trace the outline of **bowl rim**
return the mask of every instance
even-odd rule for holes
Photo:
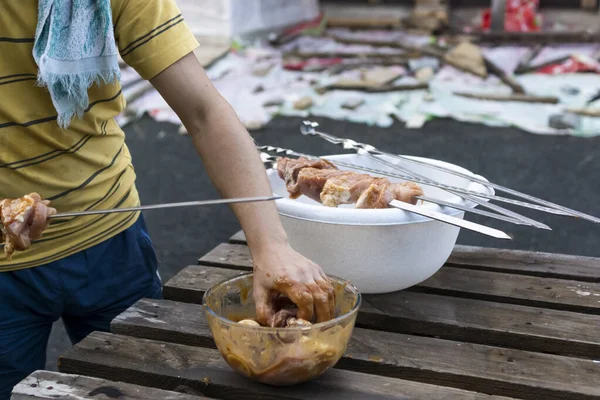
[[[411,224],[432,223],[430,218],[398,209],[391,208],[372,210],[360,210],[360,215],[354,208],[334,208],[324,207],[317,203],[302,203],[285,196],[281,199],[275,200],[279,215],[289,218],[308,222],[335,225],[358,226],[390,226]],[[488,179],[475,173],[461,166],[437,159],[431,158],[403,155],[405,157],[437,166],[444,166],[448,168],[482,180],[489,183]],[[430,203],[420,205],[426,209],[461,218],[465,211]],[[466,189],[484,194],[495,195],[495,190],[488,186],[471,181]],[[475,208],[479,205],[456,195],[457,199],[450,199],[446,201],[471,208]],[[333,160],[356,155],[347,153],[339,153],[337,154],[325,155],[321,157]],[[275,166],[266,171],[269,180],[275,179],[279,180]],[[490,199],[480,198],[487,203]],[[385,156],[377,156],[385,159]],[[279,194],[272,190],[273,194]]]
[[[317,328],[323,328],[333,326],[357,313],[362,303],[362,294],[356,287],[356,286],[349,281],[336,276],[327,274],[327,277],[334,279],[340,282],[345,282],[345,287],[349,287],[357,294],[356,302],[350,311],[328,321],[313,324],[309,326],[289,327],[267,327],[261,326],[243,325],[244,329],[257,330],[262,330],[266,332],[278,332],[283,331],[287,332],[308,331]],[[254,272],[247,272],[220,281],[214,284],[203,294],[202,305],[205,312],[209,313],[228,325],[241,326],[241,325],[218,314],[207,305],[207,299],[209,295],[215,287],[219,286],[231,281],[249,276],[253,276]]]

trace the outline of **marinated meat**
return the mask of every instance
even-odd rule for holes
[[[324,160],[318,160],[279,158],[277,163],[279,176],[284,180],[291,199],[304,195],[329,207],[337,207],[342,204],[355,204],[355,208],[364,209],[389,208],[389,201],[397,200],[413,204],[417,203],[417,196],[423,195],[422,187],[413,182],[391,183],[388,179],[349,171],[340,170],[328,161]]]
[[[390,201],[394,199],[393,191],[389,190],[390,186],[387,182],[373,182],[361,195],[357,201],[355,207],[361,209],[366,209],[387,208]]]
[[[360,174],[349,172],[347,174],[329,179],[323,188],[320,197],[322,204],[329,207],[336,207],[342,204],[349,204],[356,203],[363,193],[372,185],[381,185],[386,183],[388,179],[380,178],[376,178],[366,174]]]
[[[328,181],[334,178],[343,178],[341,177],[352,175],[352,172],[336,170],[322,170],[314,168],[303,168],[298,174],[296,187],[301,196],[303,194],[313,200],[320,202],[322,201],[322,194],[324,187]]]
[[[356,203],[356,208],[370,209],[379,208],[387,208],[391,200],[397,200],[408,203],[416,204],[417,200],[415,196],[419,196],[424,194],[420,186],[412,182],[394,183],[390,183],[386,180],[372,183],[368,189],[363,192]]]
[[[274,308],[276,311],[274,315],[270,319],[268,322],[270,327],[275,327],[279,328],[288,326],[288,320],[297,318],[298,307],[287,297],[280,294],[274,301]]]
[[[48,216],[55,214],[56,209],[49,207],[50,202],[42,199],[37,193],[32,193],[17,199],[5,199],[0,202],[0,213],[2,226],[1,233],[1,238],[4,243],[4,252],[7,260],[11,260],[13,252],[26,250],[30,245],[32,240],[39,239],[48,224]]]
[[[302,157],[296,159],[292,159],[283,157],[278,159],[277,164],[278,176],[285,181],[286,186],[291,198],[295,198],[299,197],[303,194],[299,189],[297,179],[298,181],[298,176],[301,170],[305,168],[315,168],[321,170],[331,169],[336,170],[337,168],[329,162],[325,160],[312,160]]]

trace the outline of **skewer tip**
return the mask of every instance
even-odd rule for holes
[[[300,130],[303,136],[304,135],[314,135],[315,133],[315,129],[320,125],[316,122],[305,120],[302,124]]]

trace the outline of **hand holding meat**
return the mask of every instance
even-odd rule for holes
[[[355,203],[355,208],[362,209],[388,208],[391,200],[397,200],[413,204],[417,203],[417,197],[424,194],[422,188],[414,182],[391,183],[388,179],[349,171],[340,170],[331,163],[325,160],[311,160],[302,157],[297,159],[279,158],[277,162],[278,175],[284,180],[291,199],[304,195],[329,207],[337,207],[342,204],[350,204]]]
[[[265,255],[254,256],[254,299],[256,304],[257,320],[263,326],[279,327],[286,326],[290,317],[307,321],[326,322],[334,317],[335,296],[333,287],[320,267],[293,250],[289,245],[283,245]],[[288,302],[290,307],[281,303]]]
[[[42,199],[37,193],[32,193],[17,199],[5,199],[0,202],[0,213],[2,226],[1,233],[1,238],[4,243],[4,252],[7,259],[10,260],[14,251],[22,251],[27,249],[30,245],[32,240],[39,239],[49,223],[48,217],[57,213],[54,208],[49,207],[50,202]]]

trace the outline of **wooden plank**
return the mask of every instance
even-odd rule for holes
[[[356,328],[347,349],[347,353],[337,366],[340,368],[454,387],[484,393],[530,399],[570,398],[584,398],[600,394],[600,388],[596,383],[600,377],[600,364],[594,364],[593,360],[585,360],[452,341]],[[213,345],[209,328],[202,314],[202,306],[167,301],[143,300],[116,318],[111,326],[112,332],[146,338],[198,346]]]
[[[446,264],[465,268],[503,272],[561,279],[576,280],[588,282],[600,282],[600,258],[517,250],[456,245]],[[234,244],[247,245],[245,236],[241,230],[231,237],[229,243]]]
[[[426,281],[410,289],[439,294],[524,305],[552,309],[594,314],[600,314],[600,284],[567,280],[527,276],[485,271],[480,271],[449,267],[444,267]]]
[[[229,279],[237,275],[247,272],[233,269],[229,269],[225,271],[219,271],[209,270],[205,268],[191,268],[189,267],[185,269],[186,272],[181,271],[163,285],[163,296],[168,299],[196,303],[200,304],[205,291],[212,286],[224,280]],[[200,283],[202,284],[201,291],[196,285]]]
[[[232,244],[240,244],[247,245],[247,241],[245,235],[243,231],[239,231],[230,238],[229,242]]]
[[[237,374],[226,364],[217,350],[155,341],[99,332],[94,332],[60,358],[59,368],[62,372],[94,376],[105,379],[114,379],[147,386],[168,389],[184,384],[206,396],[216,397],[220,399],[312,399],[394,399],[500,399],[476,393],[472,393],[460,390],[360,373],[333,369],[308,384],[290,387],[273,387],[256,383]]]
[[[600,314],[600,283],[572,281],[568,280],[466,269],[450,267],[444,267],[433,276],[426,281],[409,289],[413,291],[426,291],[431,293],[470,298],[553,309],[594,314]],[[249,250],[245,245],[221,244],[199,260],[200,264],[225,268],[252,270],[252,265]]]
[[[600,338],[597,333],[600,322],[600,316],[553,310],[542,310],[532,307],[403,291],[390,294],[365,296],[364,301],[370,308],[362,310],[357,320],[360,326],[400,333],[411,333],[467,342],[512,348],[531,351],[593,359],[600,359]]]
[[[200,397],[124,383],[78,375],[72,375],[40,370],[33,373],[19,383],[13,388],[11,400],[57,399],[68,400],[99,399],[109,399],[132,400],[136,399],[153,400],[194,400],[209,399],[205,397]]]
[[[592,282],[600,282],[600,258],[587,257],[568,255],[526,251],[465,246],[456,246],[447,263],[454,266],[500,272],[521,273],[536,276]]]
[[[600,316],[556,310],[542,310],[532,307],[406,291],[379,295],[365,295],[356,324],[363,327],[394,332],[433,336],[447,339],[533,351],[595,359],[600,359],[600,338],[597,333],[597,328],[600,324]],[[203,295],[212,285],[211,281],[220,281],[228,279],[240,273],[235,270],[203,266],[191,266],[184,269],[165,285],[165,298],[181,302],[201,304]]]

